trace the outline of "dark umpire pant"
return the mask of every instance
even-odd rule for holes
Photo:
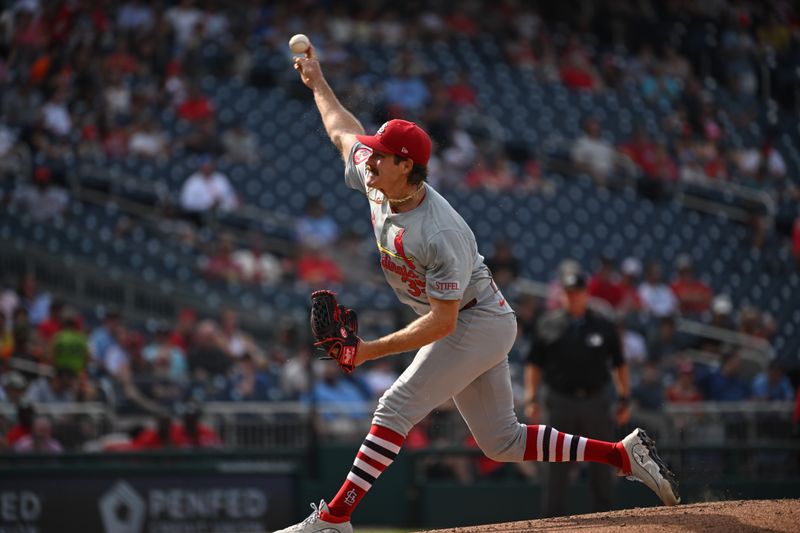
[[[598,440],[613,441],[615,436],[615,428],[611,413],[611,400],[608,389],[605,387],[597,391],[576,391],[570,395],[549,388],[545,403],[547,411],[548,424],[559,431]],[[547,480],[543,497],[543,517],[567,516],[569,478],[575,463],[549,463],[546,468]],[[607,465],[593,462],[588,464],[592,497],[593,512],[609,511],[613,505],[614,471]]]

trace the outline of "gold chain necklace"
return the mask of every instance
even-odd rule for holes
[[[405,202],[413,198],[422,190],[424,186],[424,182],[420,182],[420,183],[416,189],[406,196],[398,199],[388,199],[390,205],[397,205]],[[370,187],[367,191],[367,197],[372,201],[379,204],[383,202],[386,198],[382,193],[380,198],[377,195],[379,191]]]

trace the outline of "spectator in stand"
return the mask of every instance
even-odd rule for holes
[[[576,36],[572,35],[566,51],[561,58],[560,78],[563,85],[570,89],[577,90],[586,90],[590,91],[602,88],[602,82],[596,70],[592,64],[584,47]]]
[[[624,161],[609,141],[603,138],[600,123],[597,118],[589,116],[584,122],[584,133],[572,144],[571,157],[573,162],[581,172],[585,172],[591,175],[597,185],[606,186],[613,174]]]
[[[188,371],[186,357],[182,349],[170,343],[170,330],[167,324],[163,323],[158,323],[155,328],[154,337],[151,343],[146,346],[143,351],[143,357],[157,369],[157,372],[164,372],[168,376],[170,380],[179,383],[183,383],[187,381],[188,377]]]
[[[647,426],[649,432],[651,428],[656,435],[663,437],[667,431],[668,421],[664,414],[663,409],[665,394],[661,372],[658,364],[652,361],[648,361],[644,365],[639,383],[633,387],[631,392],[632,406],[631,423],[640,426]]]
[[[506,290],[518,277],[521,269],[519,261],[514,255],[510,244],[504,240],[495,241],[494,250],[494,255],[485,262],[492,274],[493,279],[502,289]]]
[[[432,164],[440,159],[434,153],[429,164],[431,177],[436,176],[444,187],[461,186],[465,175],[472,170],[478,151],[475,143],[469,133],[463,129],[455,126],[448,133],[444,140],[440,153],[441,169],[434,173]]]
[[[170,335],[169,340],[170,344],[178,348],[183,352],[186,353],[192,344],[194,331],[197,321],[197,316],[196,311],[190,308],[184,308],[179,311],[177,319],[176,327]]]
[[[644,97],[650,103],[665,111],[669,111],[673,107],[674,103],[680,96],[681,87],[678,80],[664,74],[662,65],[654,61],[649,64],[641,79],[641,91]]]
[[[672,403],[691,403],[702,402],[704,398],[700,390],[695,383],[694,370],[693,364],[689,360],[684,360],[677,365],[677,379],[666,389],[666,400]]]
[[[33,404],[54,403],[58,402],[63,403],[75,402],[77,398],[78,386],[78,381],[73,373],[66,369],[57,369],[54,375],[47,377],[41,377],[32,382],[29,386],[24,395],[24,401]]]
[[[201,92],[199,87],[195,84],[189,84],[186,97],[179,105],[177,111],[178,116],[182,119],[192,123],[200,123],[208,121],[214,118],[215,114],[214,106],[210,99]]]
[[[44,345],[39,338],[29,321],[27,311],[23,308],[18,308],[14,313],[14,323],[12,331],[13,345],[9,358],[9,362],[13,362],[17,365],[23,364],[26,368],[21,370],[24,375],[29,379],[36,377],[36,372],[30,366],[45,362],[45,352]]]
[[[783,157],[774,145],[772,139],[767,139],[761,147],[755,147],[744,149],[736,153],[735,157],[738,169],[745,178],[753,179],[762,182],[776,181],[782,179],[787,173],[787,166]]]
[[[49,348],[50,359],[56,370],[64,370],[76,377],[85,372],[90,356],[90,350],[87,335],[79,329],[77,310],[65,306],[61,314],[61,320],[62,328],[53,338]]]
[[[316,357],[312,358],[311,350],[306,347],[301,347],[289,354],[291,357],[285,355],[277,357],[273,357],[273,359],[284,359],[285,361],[281,368],[281,381],[285,400],[296,401],[308,394],[310,389],[312,367],[311,366]]]
[[[33,424],[35,416],[35,409],[32,403],[22,400],[17,405],[17,414],[16,423],[10,428],[5,437],[7,445],[12,448],[21,438],[31,434],[33,428]]]
[[[36,222],[44,222],[54,220],[62,217],[70,203],[69,195],[64,188],[53,183],[52,172],[47,166],[39,166],[34,170],[33,182],[20,184],[14,191],[12,197],[12,203],[22,210],[22,214],[30,217]]]
[[[244,163],[250,165],[256,164],[260,159],[260,150],[258,139],[255,134],[247,129],[244,123],[237,123],[222,134],[221,142],[224,149],[224,154],[225,158],[232,162],[239,163]]]
[[[135,378],[135,384],[142,396],[149,400],[161,409],[171,410],[184,401],[187,396],[188,373],[184,358],[180,359],[181,368],[176,371],[175,364],[176,360],[169,356],[175,352],[175,347],[161,345],[166,349],[158,354],[152,359],[143,351],[140,362],[137,366],[139,371]],[[145,349],[150,348],[149,344]]]
[[[6,319],[8,318],[0,310],[0,361],[8,358],[13,350],[14,339],[13,338],[11,321]]]
[[[242,281],[262,285],[271,285],[280,281],[283,276],[283,266],[280,260],[274,255],[265,250],[264,242],[260,233],[254,232],[248,236],[248,244],[247,248],[241,248],[234,252],[232,258],[240,274]]]
[[[478,106],[477,93],[470,81],[466,71],[460,70],[457,75],[455,81],[447,86],[447,92],[449,100],[452,104],[462,107],[474,107]]]
[[[576,261],[572,259],[563,259],[559,265],[555,274],[548,285],[548,293],[546,303],[546,309],[549,311],[562,307],[564,295],[564,291],[561,282],[568,274],[582,275],[583,270],[580,264]]]
[[[192,129],[180,138],[177,143],[178,149],[183,148],[186,152],[203,156],[212,156],[216,157],[223,154],[224,148],[217,130],[216,122],[212,119],[208,119],[196,123]]]
[[[622,304],[623,294],[619,284],[615,264],[613,259],[607,256],[600,257],[600,267],[596,273],[589,279],[587,286],[587,292],[590,297],[603,300],[616,309]]]
[[[778,360],[772,360],[769,364],[767,370],[756,375],[752,382],[751,392],[753,400],[768,401],[782,401],[786,402],[791,401],[794,397],[794,390],[789,379],[785,374],[783,366]]]
[[[800,272],[800,215],[795,220],[792,229],[792,253],[794,257],[796,270]]]
[[[6,316],[13,316],[16,324],[16,310],[20,308],[26,311],[29,323],[33,326],[36,326],[47,318],[52,298],[50,294],[46,292],[38,292],[36,278],[34,272],[25,272],[19,279],[16,291],[11,289],[5,290],[0,298],[2,310]]]
[[[640,125],[635,128],[632,138],[626,143],[619,147],[620,152],[626,156],[647,176],[655,176],[659,174],[658,161],[658,146],[650,137],[646,128]]]
[[[164,17],[169,24],[175,39],[178,49],[181,50],[188,44],[197,26],[202,23],[204,15],[203,11],[195,7],[195,0],[181,0],[178,5],[175,5],[166,10]]]
[[[0,375],[0,403],[4,402],[16,406],[23,396],[27,386],[27,382],[22,374],[15,370],[11,370]]]
[[[699,384],[704,393],[706,399],[712,401],[743,401],[748,399],[750,395],[750,386],[741,375],[740,370],[740,357],[738,353],[732,352],[723,356],[720,367],[702,377]]]
[[[709,323],[710,326],[728,330],[733,330],[736,328],[732,318],[733,308],[733,304],[730,298],[727,294],[719,294],[712,299],[711,306],[711,317]]]
[[[178,440],[179,431],[176,423],[173,423],[172,417],[163,413],[157,417],[155,428],[146,428],[140,431],[133,440],[131,448],[135,450],[145,450],[168,449],[180,448],[181,444]]]
[[[692,317],[697,317],[709,310],[711,301],[713,294],[707,284],[695,277],[691,258],[685,254],[680,254],[676,260],[675,264],[677,275],[670,286],[678,301],[679,308],[682,314]]]
[[[204,275],[210,278],[217,279],[230,283],[238,283],[241,279],[241,273],[233,257],[235,246],[232,235],[226,233],[221,236],[213,254],[201,261],[201,269]]]
[[[105,70],[112,82],[120,81],[126,76],[135,76],[141,73],[142,67],[136,55],[131,52],[129,39],[125,37],[118,37],[116,44],[116,49],[107,56],[104,63]]]
[[[302,246],[317,249],[330,249],[336,242],[339,237],[339,228],[337,223],[326,211],[319,197],[310,197],[306,203],[304,215],[297,220],[295,227],[295,236],[298,242]]]
[[[178,425],[175,440],[181,447],[192,448],[221,448],[223,444],[221,439],[212,428],[201,421],[202,415],[202,410],[199,404],[193,402],[186,406],[182,418],[182,424]]]
[[[207,156],[201,162],[199,170],[190,176],[184,184],[180,194],[180,207],[189,214],[200,214],[217,210],[225,212],[231,211],[237,208],[239,204],[237,196],[227,177],[220,172],[216,171],[214,161]]]
[[[373,399],[378,399],[389,389],[399,376],[395,369],[391,360],[385,358],[376,361],[369,367],[364,376],[364,380],[370,392]]]
[[[653,157],[653,161],[654,173],[645,173],[642,179],[637,182],[637,188],[642,195],[654,201],[658,201],[669,197],[673,194],[675,186],[680,178],[679,168],[669,153],[666,142],[660,140],[655,146]]]
[[[165,132],[156,126],[156,122],[151,118],[144,118],[140,122],[131,135],[129,139],[129,143],[128,150],[130,154],[139,156],[150,159],[165,159],[169,154],[168,138]]]
[[[85,370],[89,360],[89,340],[81,329],[80,318],[77,311],[70,307],[65,307],[61,312],[61,327],[53,337],[49,347],[49,358],[55,368],[67,370],[77,377]]]
[[[686,348],[686,341],[678,334],[676,326],[676,317],[672,315],[667,315],[657,319],[655,327],[649,332],[647,346],[648,355],[651,360],[665,364],[670,364],[673,358]]]
[[[647,342],[644,336],[637,327],[627,324],[623,317],[618,317],[616,326],[622,345],[623,357],[628,364],[632,378],[634,382],[639,379],[643,364],[649,359]]]
[[[345,377],[337,366],[324,361],[315,361],[314,370],[318,379],[313,383],[311,391],[300,399],[307,404],[315,401],[319,414],[320,429],[324,435],[335,436],[345,436],[361,429],[359,423],[368,423],[369,419],[368,410],[364,408],[364,403],[370,400],[361,388]]]
[[[621,263],[621,277],[617,285],[621,295],[621,299],[619,307],[620,311],[625,315],[634,312],[639,312],[642,308],[642,303],[638,291],[639,279],[641,275],[642,267],[641,263],[636,257],[628,257]]]
[[[110,120],[119,125],[128,125],[131,119],[132,99],[132,91],[119,71],[110,71],[109,78],[104,85],[104,108]]]
[[[297,262],[296,269],[297,279],[313,287],[323,289],[326,285],[342,283],[344,279],[340,267],[332,258],[326,249],[317,249],[305,247],[301,249],[300,256]]]
[[[198,324],[195,332],[193,346],[187,351],[187,357],[191,378],[202,383],[209,381],[215,376],[224,376],[230,367],[232,362],[224,339],[215,323],[209,320],[204,320]]]
[[[545,177],[543,173],[542,166],[537,159],[527,159],[522,165],[522,174],[517,186],[518,190],[526,193],[539,194],[551,197],[555,194],[555,183],[551,180]]]
[[[131,369],[131,358],[126,348],[128,340],[128,330],[124,324],[118,322],[111,331],[112,341],[106,352],[104,363],[104,369],[107,374],[119,382],[125,381],[129,377]]]
[[[233,359],[238,359],[248,354],[260,365],[264,364],[266,358],[262,351],[251,336],[239,327],[237,313],[231,309],[223,309],[221,316],[221,334],[227,346],[227,351]]]
[[[119,311],[115,308],[109,307],[101,310],[102,320],[100,325],[93,330],[89,336],[90,360],[90,373],[95,374],[101,369],[105,367],[106,355],[108,350],[113,343],[112,331],[120,324],[121,319]]]
[[[139,32],[146,32],[152,29],[155,23],[155,18],[153,8],[142,0],[129,0],[121,5],[117,13],[117,26],[121,31],[134,33]]]
[[[57,137],[63,138],[68,136],[72,131],[73,122],[70,113],[68,105],[67,94],[64,89],[59,89],[54,92],[52,97],[43,107],[41,111],[44,126],[47,131]]]
[[[472,189],[484,189],[492,191],[504,191],[511,190],[518,181],[513,172],[506,156],[502,153],[496,153],[484,159],[479,156],[472,170],[468,173],[464,179],[464,185]]]
[[[109,115],[105,115],[101,121],[98,130],[103,151],[106,157],[113,159],[122,159],[128,156],[129,136],[129,127],[112,119]]]
[[[259,369],[250,353],[246,352],[238,358],[232,370],[228,383],[228,389],[226,395],[227,399],[233,401],[254,401],[258,402],[271,401],[277,401],[282,399],[282,393],[279,376],[273,373]]]
[[[51,300],[48,317],[38,325],[37,330],[40,339],[48,344],[54,336],[62,329],[62,312],[64,308],[64,303],[60,298],[56,297]]]
[[[740,309],[738,320],[738,332],[747,335],[755,336],[760,338],[764,338],[764,331],[763,314],[755,305],[745,305]]]
[[[148,428],[141,431],[134,440],[133,449],[195,448],[218,448],[222,446],[222,441],[213,429],[200,421],[202,412],[198,404],[192,403],[184,408],[184,412],[180,422],[175,421],[168,415],[163,414],[158,416],[156,428]]]
[[[63,453],[63,446],[52,436],[52,424],[48,418],[43,416],[37,416],[33,422],[32,431],[15,442],[13,449],[18,453]]]
[[[642,302],[643,308],[652,315],[658,318],[672,315],[677,311],[678,301],[671,287],[662,281],[662,273],[660,263],[653,261],[646,267],[645,279],[639,287],[638,291]]]
[[[428,87],[422,77],[412,72],[412,65],[408,59],[403,59],[394,74],[387,79],[384,85],[384,96],[390,115],[395,117],[413,115],[421,110],[429,101],[431,96]]]

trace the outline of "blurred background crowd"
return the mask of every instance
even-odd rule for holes
[[[364,200],[341,183],[341,164],[327,141],[309,95],[291,68],[286,40],[297,31],[310,35],[332,86],[370,131],[395,116],[417,121],[429,131],[435,144],[429,179],[470,222],[498,285],[510,296],[521,327],[511,359],[518,392],[531,332],[543,311],[559,304],[558,270],[583,269],[594,304],[618,323],[633,376],[638,420],[675,425],[663,415],[666,405],[693,402],[800,402],[800,129],[800,20],[791,2],[746,0],[551,2],[358,1],[345,3],[308,0],[289,2],[0,0],[0,171],[2,178],[0,332],[0,449],[45,451],[221,446],[228,438],[199,421],[208,402],[287,402],[344,408],[318,417],[320,431],[343,435],[368,421],[368,409],[407,364],[409,355],[378,361],[346,377],[312,355],[307,329],[306,296],[317,287],[336,288],[361,314],[366,336],[404,325],[409,317],[383,285]],[[75,415],[40,416],[47,403],[99,403],[131,423],[121,428],[96,426]],[[433,439],[430,419],[411,442],[425,447]]]

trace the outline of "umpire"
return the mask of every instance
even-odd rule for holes
[[[615,425],[625,425],[630,418],[629,399],[630,386],[628,368],[623,357],[620,338],[613,323],[588,307],[586,280],[582,273],[573,270],[561,273],[560,280],[563,289],[562,308],[546,313],[537,323],[532,340],[532,346],[525,369],[525,412],[531,423],[539,423],[541,401],[545,404],[549,425],[571,434],[580,434],[593,439],[613,441],[615,436]],[[568,482],[572,463],[550,463],[547,485],[543,495],[543,515],[549,517],[566,515]],[[612,508],[613,472],[604,464],[590,463],[589,468],[594,512],[605,511]],[[611,376],[616,386],[616,420],[612,419],[612,396],[608,384]],[[546,395],[541,394],[542,381],[546,386]]]

